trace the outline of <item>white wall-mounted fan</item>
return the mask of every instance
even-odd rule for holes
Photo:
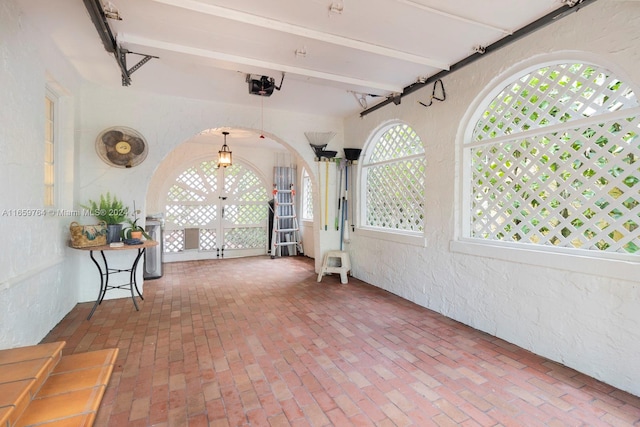
[[[136,166],[144,161],[148,152],[148,144],[144,137],[137,131],[131,128],[120,126],[115,126],[104,130],[97,136],[95,145],[96,151],[101,159],[106,163],[114,167],[129,168]]]

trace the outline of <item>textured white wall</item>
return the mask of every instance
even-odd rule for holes
[[[425,110],[414,101],[428,98],[428,89],[405,98],[399,106],[390,105],[362,119],[354,116],[344,124],[335,119],[274,111],[273,125],[266,128],[272,137],[297,152],[318,184],[319,171],[303,132],[335,130],[338,134],[329,148],[340,150],[345,139],[354,147],[363,143],[382,122],[398,117],[414,126],[426,143],[428,164],[427,248],[420,248],[352,234],[351,254],[355,275],[387,290],[579,370],[640,396],[640,292],[637,280],[619,280],[605,273],[598,275],[464,254],[449,249],[455,236],[457,156],[461,121],[480,92],[504,71],[535,56],[553,52],[582,51],[603,63],[617,64],[637,85],[640,80],[640,11],[636,2],[600,2],[445,78],[448,100]],[[65,117],[61,127],[66,167],[62,175],[61,208],[72,208],[109,190],[126,200],[144,201],[155,168],[174,148],[203,129],[225,126],[259,129],[259,110],[139,93],[133,87],[109,90],[91,85],[75,88],[73,74],[61,64],[54,49],[23,21],[13,0],[0,2],[0,86],[3,96],[0,115],[0,209],[41,208],[43,176],[39,165],[43,155],[42,103],[48,73],[67,90],[62,101],[76,111],[75,117]],[[11,246],[0,251],[0,348],[36,343],[79,301],[92,301],[96,295],[96,273],[86,254],[65,248],[69,218],[32,218],[0,217],[0,233]],[[94,153],[94,139],[102,129],[115,125],[130,126],[144,133],[151,145],[148,159],[140,166],[129,170],[109,168]],[[336,233],[320,231],[316,220],[316,253],[337,246]],[[319,213],[322,197],[316,184],[315,205]]]
[[[151,178],[157,166],[173,149],[204,129],[227,126],[261,130],[260,110],[173,97],[161,97],[138,92],[134,88],[106,89],[82,82],[55,47],[24,19],[13,0],[0,2],[0,91],[3,96],[0,113],[0,215],[5,210],[42,208],[43,180],[44,101],[45,89],[48,85],[60,94],[61,109],[58,124],[58,177],[59,201],[56,208],[71,210],[107,191],[111,191],[130,204],[135,201],[146,214],[144,203]],[[0,233],[11,246],[0,251],[0,348],[37,343],[78,302],[95,301],[98,289],[97,272],[87,253],[67,248],[68,226],[74,219],[86,224],[95,222],[94,218],[57,216],[24,218],[7,215],[0,217]],[[298,164],[313,165],[314,155],[304,135],[307,131],[334,131],[338,133],[332,142],[335,150],[342,145],[342,119],[273,111],[265,125],[265,133],[289,149]],[[129,126],[142,132],[150,142],[150,154],[144,164],[130,170],[109,167],[98,158],[94,148],[95,138],[102,129],[115,125]],[[111,267],[126,268],[132,263],[131,254],[108,254]],[[314,232],[316,248],[327,246],[326,239],[317,228]],[[107,298],[128,297],[128,291],[112,291]]]
[[[147,213],[164,213],[167,191],[174,183],[179,174],[188,168],[203,161],[217,160],[217,154],[222,144],[222,139],[218,132],[218,138],[206,139],[199,137],[194,137],[176,147],[160,164],[156,170],[149,185],[147,193]],[[233,163],[243,163],[253,170],[262,181],[268,195],[268,199],[272,199],[273,169],[277,159],[280,165],[288,165],[294,162],[283,147],[275,149],[271,147],[259,146],[248,146],[234,140],[232,131],[227,140],[229,147],[233,154]],[[216,257],[214,252],[201,252],[194,250],[181,253],[169,253],[164,255],[164,262],[170,262],[200,259],[211,259]],[[226,252],[225,257],[234,256]],[[259,134],[255,134],[256,141]]]
[[[132,87],[109,89],[87,84],[83,86],[79,109],[81,126],[77,133],[78,143],[78,166],[76,174],[77,205],[109,191],[131,205],[135,201],[145,214],[157,212],[157,204],[148,209],[144,204],[145,200],[152,200],[155,195],[146,191],[158,191],[157,185],[150,187],[151,181],[159,166],[175,149],[203,130],[222,127],[231,127],[261,132],[260,108],[250,108],[165,96],[153,95],[136,90]],[[338,119],[279,111],[269,111],[270,120],[265,122],[264,134],[286,147],[291,153],[297,164],[306,166],[309,171],[315,173],[314,154],[304,134],[309,131],[333,131],[338,132],[331,145],[337,149],[342,147],[342,120]],[[96,136],[104,129],[116,125],[134,128],[143,134],[149,143],[149,155],[142,164],[130,169],[120,169],[111,167],[102,162],[95,153],[94,144]],[[91,281],[95,268],[90,262],[82,262],[81,257],[88,257],[86,253],[71,254],[78,268],[75,280],[80,292],[80,301],[95,300],[95,286]],[[314,236],[316,253],[329,245],[336,245],[329,239],[335,236],[316,230]],[[126,267],[130,262],[130,253],[108,254],[115,267]],[[246,161],[260,163],[259,157],[262,153],[246,153]],[[115,291],[107,293],[107,298],[127,297],[126,291]]]
[[[411,246],[372,238],[356,232],[349,247],[355,276],[431,309],[640,396],[640,285],[638,281],[640,264],[603,263],[600,275],[580,272],[580,260],[562,257],[551,259],[532,253],[522,262],[493,259],[489,253],[470,255],[450,250],[457,233],[456,224],[458,196],[459,152],[464,120],[470,106],[484,89],[508,69],[544,59],[546,54],[555,54],[554,58],[577,54],[604,65],[615,64],[636,86],[640,86],[640,8],[637,3],[601,1],[589,6],[575,14],[530,36],[491,54],[443,79],[448,99],[425,109],[417,104],[417,100],[427,101],[432,86],[404,98],[399,106],[389,105],[363,118],[353,117],[347,120],[345,127],[345,141],[360,141],[361,147],[379,125],[391,119],[401,119],[415,128],[425,144],[427,160],[426,217],[426,247]],[[552,260],[556,267],[535,266]],[[612,271],[624,266],[623,273]]]
[[[48,84],[60,95],[57,140],[60,150],[56,153],[59,172],[57,186],[60,206],[72,197],[71,174],[64,169],[68,166],[72,169],[73,143],[73,101],[61,87],[73,88],[75,76],[62,64],[50,64],[47,60],[57,52],[45,41],[41,44],[35,30],[25,23],[14,1],[2,1],[0,5],[0,91],[2,98],[0,105],[0,232],[3,244],[0,252],[0,349],[37,343],[77,302],[76,292],[65,273],[64,262],[69,219],[50,215],[43,216],[44,104],[45,90]],[[19,216],[19,212],[32,212],[34,216]]]

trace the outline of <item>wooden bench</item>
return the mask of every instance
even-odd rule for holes
[[[95,419],[99,406],[112,373],[119,349],[107,349],[72,355],[61,356],[65,341],[11,349],[0,350],[0,427],[48,426],[91,426]]]

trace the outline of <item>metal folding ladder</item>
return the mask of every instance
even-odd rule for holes
[[[289,185],[289,190],[279,189],[275,183],[273,189],[273,208],[274,212],[273,229],[271,243],[271,258],[283,255],[283,247],[288,255],[296,255],[303,252],[302,244],[300,240],[300,233],[295,206],[295,191],[293,183]]]

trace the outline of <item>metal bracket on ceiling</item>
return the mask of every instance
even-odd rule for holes
[[[349,90],[347,92],[351,93],[363,109],[369,108],[368,107],[367,97],[380,97],[381,95],[372,94],[366,93],[362,93]]]
[[[482,54],[486,53],[486,46],[478,45],[477,45],[473,47],[473,51],[476,53]]]
[[[131,74],[137,70],[150,60],[159,57],[129,51],[118,46],[119,61],[123,66],[120,68],[123,70],[122,75],[122,86],[129,86],[131,83]],[[126,54],[132,54],[142,56],[142,59],[132,67],[127,69]]]
[[[145,57],[130,69],[127,69],[126,62],[126,53],[133,53],[119,46],[115,38],[107,20],[107,16],[100,0],[83,0],[86,8],[95,27],[106,51],[113,54],[121,71],[123,86],[129,86],[131,83],[130,75],[151,59],[157,57],[148,55],[138,54]]]

